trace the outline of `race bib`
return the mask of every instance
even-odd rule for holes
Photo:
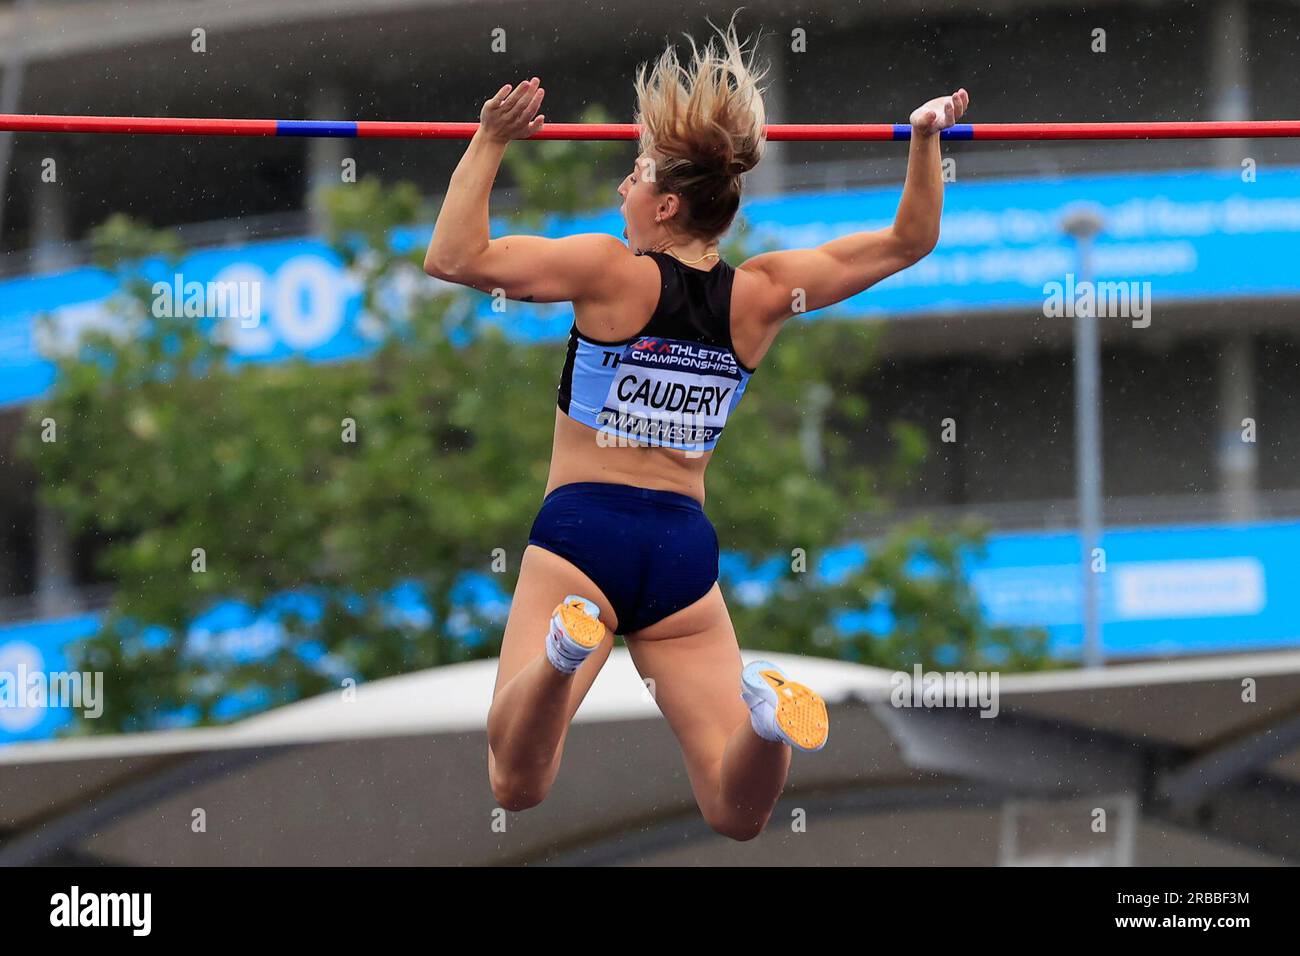
[[[742,374],[730,349],[671,339],[644,336],[628,344],[620,356],[616,371],[598,418],[599,425],[634,440],[677,447],[712,446],[721,434],[730,408],[742,381]]]

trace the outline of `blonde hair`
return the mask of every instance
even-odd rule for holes
[[[764,155],[766,116],[759,82],[767,71],[754,69],[755,48],[747,50],[734,29],[735,16],[725,30],[714,26],[717,34],[701,49],[690,36],[691,57],[684,66],[669,45],[648,70],[645,63],[639,67],[635,83],[637,99],[636,121],[641,125],[640,151],[655,161],[654,175],[659,191],[678,194],[684,202],[682,225],[692,235],[711,239],[728,230],[739,206],[742,174],[754,168]]]

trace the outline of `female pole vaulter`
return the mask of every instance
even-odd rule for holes
[[[614,634],[621,635],[681,746],[697,804],[715,831],[740,841],[755,837],[765,827],[785,783],[793,749],[816,751],[828,741],[827,707],[817,694],[761,660],[746,667],[718,584],[718,538],[704,511],[704,476],[716,444],[756,369],[801,297],[807,312],[837,303],[922,259],[938,241],[943,192],[938,133],[960,119],[969,104],[965,89],[930,101],[912,113],[909,165],[895,221],[886,229],[843,236],[815,248],[764,253],[732,268],[717,251],[739,208],[743,178],[763,157],[765,114],[753,53],[737,38],[733,24],[682,63],[670,47],[635,79],[641,152],[618,188],[627,244],[602,233],[553,238],[489,234],[489,195],[507,145],[541,131],[543,90],[537,77],[499,90],[482,108],[480,125],[452,177],[426,255],[425,270],[436,277],[517,300],[573,303],[574,318],[558,391],[552,459],[543,503],[532,528],[507,622],[488,727],[490,783],[500,806],[516,812],[541,803],[556,776],[569,724],[611,650]]]

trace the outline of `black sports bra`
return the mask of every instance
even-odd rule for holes
[[[711,450],[717,443],[731,410],[736,407],[754,370],[741,364],[734,350],[730,330],[730,306],[735,270],[723,261],[710,271],[691,268],[666,253],[648,252],[660,267],[661,295],[652,317],[637,335],[617,342],[604,342],[584,336],[573,322],[558,391],[558,406],[566,415],[612,438],[685,450]]]

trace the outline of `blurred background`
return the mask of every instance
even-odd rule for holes
[[[504,815],[487,789],[483,728],[503,620],[547,470],[555,388],[571,311],[493,300],[424,278],[418,264],[461,143],[21,134],[0,144],[0,863],[212,864],[811,863],[882,865],[1244,865],[1294,862],[1300,849],[1300,570],[1291,556],[1300,545],[1300,315],[1300,144],[1293,140],[946,144],[944,235],[928,259],[839,306],[792,321],[759,372],[709,474],[707,510],[723,541],[723,584],[743,649],[786,663],[832,702],[831,748],[797,762],[769,832],[743,846],[712,835],[698,818],[674,740],[620,648],[577,718],[558,786],[541,809]],[[502,83],[540,75],[551,120],[630,121],[635,65],[731,16],[732,4],[473,0],[138,0],[0,1],[0,112],[467,121]],[[1300,49],[1300,3],[1263,0],[751,3],[737,21],[742,34],[762,31],[770,122],[901,122],[926,99],[966,87],[972,122],[1291,119]],[[904,144],[775,144],[754,174],[725,258],[812,244],[891,221],[906,165]],[[621,233],[616,186],[634,156],[632,144],[513,144],[492,200],[497,231]],[[899,706],[897,673],[968,673],[995,679],[996,712]],[[1097,280],[1124,296],[1124,314],[1053,311],[1053,292]],[[76,707],[13,693],[33,673],[85,696]],[[232,308],[213,308],[212,287],[233,289]]]

